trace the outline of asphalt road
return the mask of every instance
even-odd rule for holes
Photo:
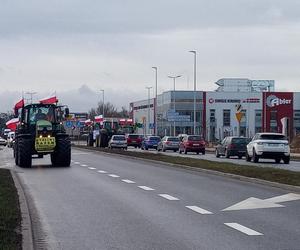
[[[171,156],[190,157],[190,158],[203,159],[211,161],[220,162],[227,162],[236,164],[241,165],[250,165],[262,167],[269,167],[283,169],[294,171],[300,171],[300,161],[290,161],[290,164],[285,164],[282,162],[278,164],[276,164],[274,160],[270,159],[259,159],[259,163],[247,162],[244,156],[242,159],[238,159],[238,157],[230,157],[228,160],[227,158],[222,156],[218,159],[213,152],[202,155],[201,152],[198,156],[196,153],[190,152],[186,155],[182,153],[182,154],[177,153],[179,152],[168,151],[164,152],[160,151],[159,153]],[[129,147],[130,152],[131,151],[144,152],[144,151],[138,148]],[[150,149],[146,152],[154,153],[158,153],[157,150],[151,149]]]
[[[33,160],[34,167],[30,169],[24,169],[14,166],[11,150],[6,148],[0,152],[0,165],[15,170],[20,178],[27,196],[31,197],[42,225],[44,238],[39,240],[44,242],[51,249],[213,249],[300,249],[300,199],[299,194],[290,194],[285,190],[213,175],[185,170],[139,160],[124,158],[114,155],[107,155],[73,149],[72,158],[72,166],[68,168],[54,168],[49,165],[50,161],[49,157]],[[234,210],[226,211],[222,210],[251,197],[256,197]],[[262,206],[270,208],[253,208]]]

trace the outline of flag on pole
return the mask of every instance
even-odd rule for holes
[[[19,122],[19,118],[14,118],[12,119],[7,122],[6,123],[6,127],[12,130],[13,131],[15,131],[17,126]]]
[[[103,119],[103,115],[99,115],[94,117],[95,122],[102,123],[103,123],[104,117]]]
[[[53,104],[58,102],[58,100],[56,96],[56,93],[54,93],[44,98],[39,100],[40,103],[43,104]]]

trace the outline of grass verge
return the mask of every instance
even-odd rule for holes
[[[146,159],[159,161],[174,164],[216,171],[226,173],[254,178],[280,183],[296,186],[300,186],[300,172],[286,170],[267,167],[262,167],[252,166],[233,164],[225,162],[216,162],[200,159],[186,158],[175,156],[169,156],[161,154],[156,154],[144,152],[136,152],[120,150],[112,150],[100,148],[81,146],[76,145],[75,147],[86,149],[89,149],[102,152],[112,153],[129,156]]]
[[[17,191],[15,187],[13,179],[9,170],[5,169],[0,169],[0,249],[11,250],[22,249],[21,219],[21,215]]]

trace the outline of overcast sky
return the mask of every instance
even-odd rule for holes
[[[230,77],[240,77],[254,79],[274,79],[277,90],[292,91],[300,91],[300,0],[294,0],[116,0],[0,0],[0,111],[10,110],[14,103],[21,97],[22,91],[34,91],[39,93],[34,98],[43,97],[55,91],[61,101],[67,103],[75,111],[86,111],[95,105],[102,97],[99,89],[105,89],[105,99],[119,106],[128,106],[130,101],[148,98],[145,86],[154,86],[154,72],[152,66],[158,66],[158,92],[172,88],[172,82],[166,75],[183,75],[177,81],[177,89],[193,89],[193,56],[188,50],[197,50],[197,90],[215,90],[214,84],[219,78]]]

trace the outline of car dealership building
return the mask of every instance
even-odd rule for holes
[[[206,140],[211,141],[220,140],[229,135],[238,135],[251,137],[258,132],[283,132],[290,137],[300,133],[300,92],[275,92],[274,80],[255,80],[232,78],[226,78],[215,82],[220,87],[215,91],[196,91],[196,134],[200,134],[204,136]],[[144,127],[137,133],[144,133],[147,124],[151,123],[148,133],[155,134],[157,128],[157,134],[161,136],[185,133],[193,135],[194,91],[166,91],[159,95],[157,99],[157,106],[155,98],[151,98],[149,123],[147,120],[148,111],[147,100],[130,103],[130,107],[132,119],[136,122],[143,121]],[[155,115],[157,115],[157,126],[155,126]]]

